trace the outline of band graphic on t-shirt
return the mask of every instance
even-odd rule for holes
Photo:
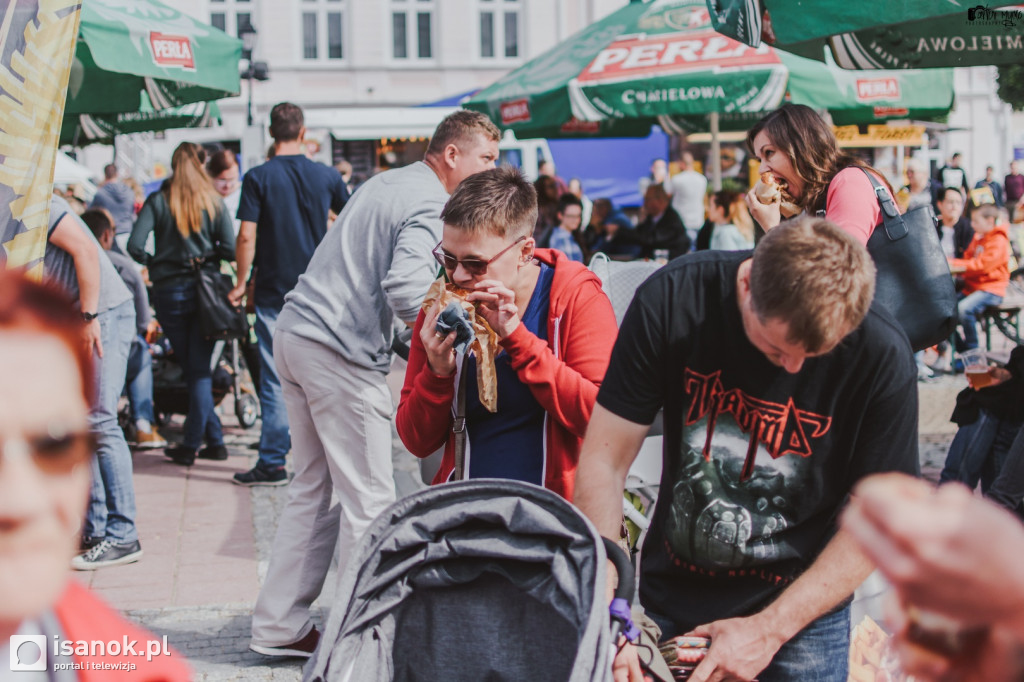
[[[807,457],[812,454],[811,440],[823,437],[831,427],[831,418],[796,408],[791,398],[784,404],[771,402],[751,397],[739,389],[724,389],[720,379],[720,370],[705,376],[687,368],[684,377],[684,388],[689,404],[686,425],[691,425],[709,415],[706,441],[703,451],[705,459],[710,460],[711,444],[718,415],[724,413],[732,414],[743,431],[752,435],[741,477],[745,481],[752,472],[757,442],[763,443],[773,459],[789,454]]]
[[[685,419],[682,456],[675,460],[671,505],[665,530],[670,552],[675,560],[709,568],[736,569],[774,562],[796,556],[777,535],[793,524],[805,494],[813,494],[810,488],[810,458],[815,442],[830,430],[832,418],[796,408],[792,400],[784,404],[754,398],[739,389],[724,389],[719,371],[705,375],[686,369],[684,383],[689,407]],[[769,455],[757,458],[760,451]]]

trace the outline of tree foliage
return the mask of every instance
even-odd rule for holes
[[[999,97],[1016,111],[1024,110],[1024,65],[999,65],[997,78],[998,88],[997,93]]]

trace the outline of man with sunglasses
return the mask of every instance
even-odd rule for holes
[[[461,184],[445,205],[443,239],[434,252],[449,281],[467,292],[466,299],[495,334],[500,348],[493,359],[496,411],[487,408],[475,380],[484,360],[471,352],[457,353],[457,334],[437,332],[442,307],[436,302],[418,315],[395,424],[400,438],[413,455],[426,458],[443,443],[446,448],[433,484],[452,480],[456,466],[456,436],[452,405],[460,405],[465,416],[463,478],[497,478],[522,481],[545,487],[570,500],[580,448],[614,342],[615,316],[598,278],[588,269],[556,249],[536,249],[532,235],[537,209],[536,192],[517,169],[507,167],[474,175]]]
[[[376,175],[359,188],[315,252],[305,273],[286,297],[274,338],[274,359],[280,374],[292,439],[295,474],[288,504],[281,515],[267,575],[253,614],[251,650],[271,656],[310,656],[320,638],[310,619],[309,606],[319,595],[337,544],[339,569],[343,572],[348,553],[370,522],[395,499],[391,455],[392,397],[384,379],[390,368],[394,318],[412,325],[438,268],[430,252],[441,237],[440,213],[449,195],[466,176],[495,167],[500,132],[486,117],[476,112],[458,111],[445,118],[434,133],[423,161]]]

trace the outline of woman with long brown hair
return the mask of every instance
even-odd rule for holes
[[[862,168],[871,173],[892,194],[891,187],[882,174],[856,157],[842,151],[832,130],[813,109],[803,105],[787,104],[763,118],[747,132],[747,145],[754,157],[760,160],[760,174],[768,173],[781,188],[783,202],[788,201],[811,217],[823,210],[825,217],[865,245],[873,230],[881,221],[881,211],[872,184]],[[781,223],[780,202],[765,204],[760,202],[752,189],[747,195],[747,204],[754,219],[767,231]]]
[[[152,301],[162,328],[184,373],[189,393],[189,406],[182,443],[168,448],[165,453],[177,464],[190,466],[197,456],[210,459],[226,459],[221,425],[213,405],[211,360],[214,342],[203,338],[199,330],[197,312],[197,293],[193,263],[201,260],[201,267],[219,271],[221,261],[234,260],[235,242],[231,218],[201,162],[201,148],[194,144],[186,142],[178,146],[172,157],[172,177],[147,199],[134,226],[128,245],[129,255],[147,267],[153,284]],[[152,256],[143,249],[151,231],[155,237],[155,250]],[[200,449],[205,438],[208,447]]]

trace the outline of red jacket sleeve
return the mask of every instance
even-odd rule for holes
[[[409,360],[396,417],[396,428],[405,447],[417,457],[425,458],[444,445],[448,438],[452,420],[451,407],[454,396],[455,376],[442,377],[432,372],[427,362],[425,350],[420,339],[420,331],[426,314],[422,310],[416,320],[411,341]]]
[[[611,304],[596,279],[584,281],[576,290],[567,305],[556,330],[559,353],[557,357],[547,343],[528,331],[522,324],[500,343],[509,354],[511,362],[521,381],[529,386],[535,398],[545,410],[574,435],[583,438],[589,422],[600,384],[604,377],[617,333],[617,327]]]
[[[78,672],[77,679],[81,682],[187,682],[193,678],[192,672],[182,656],[175,650],[165,655],[164,641],[154,634],[127,621],[87,588],[73,580],[69,580],[66,590],[54,608],[54,612],[64,631],[64,641],[126,641],[133,643],[134,655],[123,651],[120,655],[97,656],[74,654],[72,660],[86,667]],[[123,669],[107,670],[93,669],[93,664],[121,664]],[[159,654],[151,656],[139,656],[151,649],[150,641],[159,643]]]

